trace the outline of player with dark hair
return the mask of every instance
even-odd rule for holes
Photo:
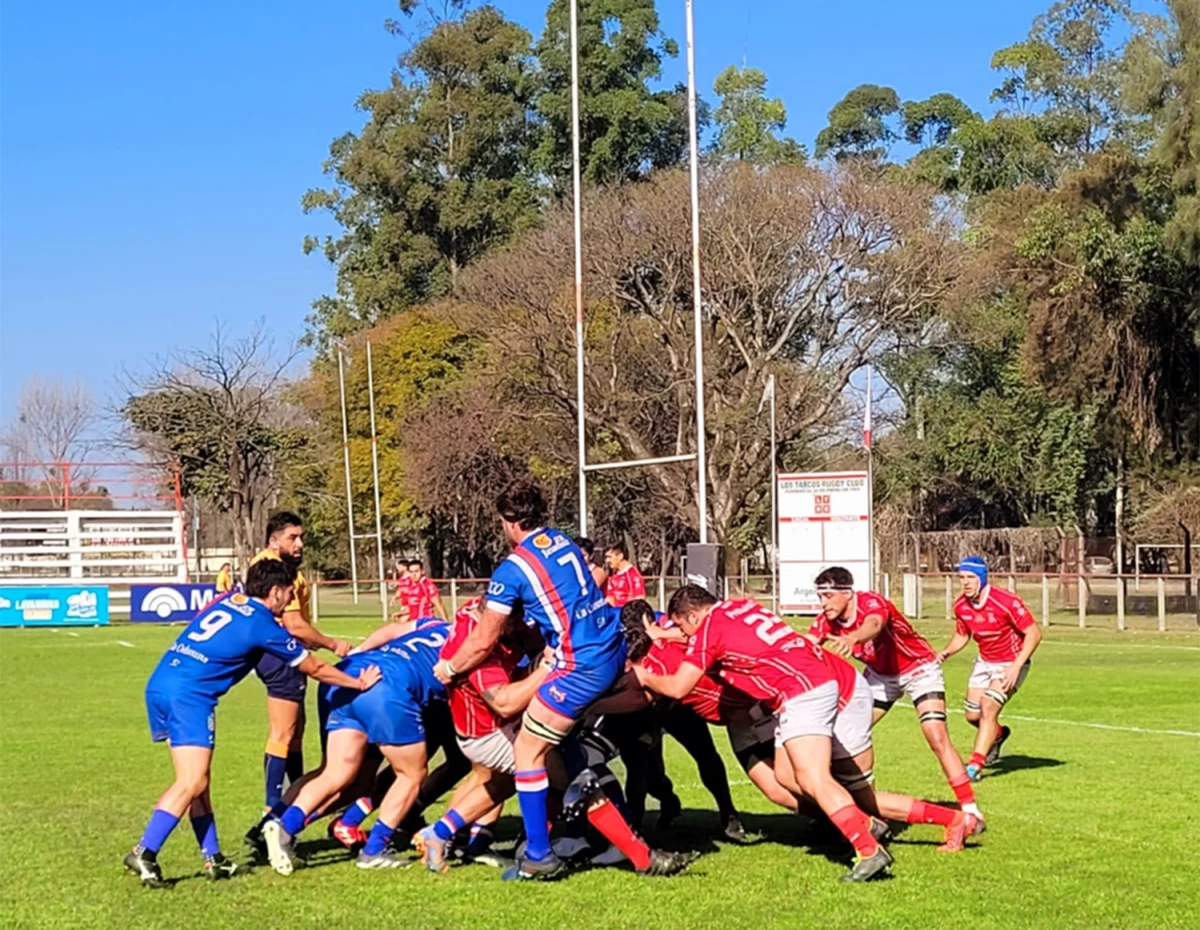
[[[963,594],[955,601],[956,632],[937,658],[941,662],[960,651],[973,637],[978,644],[979,653],[969,679],[964,705],[966,720],[978,730],[973,752],[965,769],[972,780],[979,780],[984,766],[998,760],[1001,746],[1009,737],[1011,729],[998,723],[1003,706],[1017,693],[1028,673],[1032,655],[1041,641],[1042,633],[1034,617],[1016,594],[993,587],[988,583],[988,569],[983,557],[973,556],[962,560],[957,568]]]
[[[282,801],[285,780],[296,781],[304,773],[303,746],[305,718],[306,677],[271,654],[264,654],[254,671],[266,687],[269,730],[264,753],[265,809],[267,813]],[[293,512],[281,511],[271,515],[266,526],[266,545],[250,562],[251,567],[266,560],[281,561],[289,565],[295,574],[294,597],[281,615],[280,622],[287,632],[310,649],[324,648],[343,658],[350,650],[350,643],[324,635],[310,624],[310,587],[299,568],[304,548],[302,519]],[[261,850],[260,823],[246,834],[246,841],[257,850]]]
[[[872,833],[872,819],[857,806],[849,793],[831,774],[834,729],[844,697],[838,670],[821,649],[752,600],[720,601],[701,586],[689,584],[674,592],[667,613],[691,638],[686,657],[677,671],[667,677],[637,669],[638,678],[644,687],[664,696],[682,700],[709,671],[779,713],[776,742],[778,763],[790,765],[798,789],[813,799],[856,850],[857,860],[843,881],[866,881],[888,869],[893,859]],[[845,753],[853,757],[855,747],[844,746]],[[869,715],[866,738],[869,744]]]
[[[436,584],[424,574],[424,568],[420,559],[411,559],[406,563],[407,571],[397,579],[395,597],[401,608],[394,616],[402,619],[415,620],[431,617],[436,617],[443,620],[447,619]]]
[[[925,739],[939,761],[962,810],[973,815],[980,833],[985,824],[961,758],[950,739],[946,720],[945,683],[936,652],[891,602],[873,592],[855,591],[853,575],[844,567],[832,566],[819,573],[814,581],[823,611],[809,628],[809,635],[844,658],[854,657],[864,663],[864,675],[873,695],[873,725],[881,719],[900,696],[907,695],[913,702]]]
[[[599,590],[605,595],[610,575],[610,570],[602,555],[596,552],[594,542],[588,537],[579,537],[576,542],[587,561],[588,567]]]
[[[153,741],[168,741],[176,779],[158,801],[141,840],[125,858],[125,866],[148,887],[168,887],[157,861],[157,853],[184,813],[188,811],[203,855],[205,872],[211,880],[235,875],[239,867],[220,853],[209,789],[210,772],[215,739],[215,710],[219,699],[254,667],[262,655],[267,653],[301,674],[355,692],[367,691],[381,678],[378,667],[363,666],[352,676],[319,660],[275,621],[293,601],[294,568],[279,560],[263,560],[249,567],[245,594],[233,593],[210,604],[183,630],[160,661],[146,685],[145,698]]]
[[[613,618],[587,567],[581,549],[563,533],[545,526],[546,504],[539,489],[527,481],[511,483],[496,500],[503,530],[513,549],[492,575],[477,625],[453,655],[444,656],[435,671],[444,683],[472,671],[491,654],[516,603],[524,607],[526,622],[536,627],[554,653],[554,667],[527,708],[514,746],[516,787],[527,839],[525,853],[506,877],[515,879],[548,878],[561,874],[566,865],[551,850],[546,806],[550,789],[545,760],[553,747],[560,745],[591,704],[607,691],[624,671],[625,645],[619,623]],[[634,866],[652,873],[680,871],[687,865],[687,858],[655,852]]]
[[[361,869],[403,868],[409,862],[389,847],[392,836],[414,802],[427,773],[427,753],[423,711],[430,703],[447,698],[443,685],[431,673],[451,628],[445,623],[437,620],[418,624],[416,628],[377,646],[380,636],[366,644],[372,648],[344,659],[338,666],[349,674],[369,666],[379,666],[385,675],[382,683],[366,695],[335,687],[328,693],[327,745],[325,765],[306,782],[281,816],[270,818],[263,828],[270,864],[281,875],[291,874],[297,862],[293,841],[312,815],[356,780],[371,744],[377,746],[397,776],[379,804],[377,819],[355,864]]]
[[[605,560],[610,572],[608,584],[605,590],[607,602],[612,606],[620,608],[633,599],[646,597],[646,590],[644,578],[638,568],[629,560],[627,551],[623,543],[616,542],[608,546],[605,553]]]

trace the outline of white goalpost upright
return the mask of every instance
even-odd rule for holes
[[[591,464],[587,463],[586,450],[585,385],[584,370],[585,361],[582,266],[580,120],[578,57],[578,0],[570,0],[571,81],[576,331],[576,392],[580,534],[588,535],[587,472],[689,461],[697,461],[699,534],[701,544],[708,544],[708,511],[707,504],[701,285],[698,180],[698,146],[694,49],[693,8],[692,0],[686,0],[688,93],[691,193],[696,411],[697,444],[695,453]]]

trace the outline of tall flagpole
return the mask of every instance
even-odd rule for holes
[[[574,273],[576,324],[576,393],[577,415],[577,458],[579,493],[579,527],[581,536],[587,536],[588,526],[584,368],[585,363],[582,270],[580,134],[579,78],[578,69],[578,0],[570,0],[570,13],[573,192],[574,230]]]
[[[873,400],[872,379],[872,370],[868,366],[867,373],[867,395],[863,434],[863,440],[867,455],[868,511],[869,542],[868,563],[868,574],[870,590],[878,590],[877,580],[875,576],[875,531],[873,515],[873,500],[874,494],[873,473],[872,426],[872,404]]]
[[[686,0],[687,67],[688,77],[688,104],[690,151],[690,174],[692,241],[696,413],[699,538],[701,544],[708,543],[708,522],[706,464],[706,437],[704,391],[703,348],[701,311],[702,305],[700,251],[700,225],[698,183],[698,145],[696,81],[695,72],[693,0]]]

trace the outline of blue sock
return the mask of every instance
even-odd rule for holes
[[[447,812],[434,826],[434,833],[440,839],[447,842],[453,838],[454,834],[465,826],[465,820],[453,809]]]
[[[494,838],[490,825],[475,823],[470,830],[470,838],[466,852],[468,856],[478,856],[490,848]]]
[[[220,851],[215,824],[214,814],[210,812],[191,819],[191,824],[202,854],[206,858],[217,855]]]
[[[359,799],[344,812],[340,818],[340,822],[349,827],[356,827],[360,826],[373,809],[373,805],[370,799],[365,797]]]
[[[272,817],[277,819],[282,817],[283,814],[289,806],[285,801],[280,800],[270,808],[264,817],[264,821]]]
[[[265,806],[270,808],[282,800],[287,762],[287,758],[265,753],[264,758],[265,796]]]
[[[304,774],[303,749],[299,750],[289,750],[285,761],[286,763],[285,768],[287,779],[289,783],[294,783],[300,779]]]
[[[166,811],[155,808],[138,845],[141,850],[157,853],[178,823],[180,818]]]
[[[544,768],[515,772],[516,788],[526,836],[526,855],[529,859],[538,860],[545,859],[551,852],[547,819],[547,801],[549,790],[547,774]]]
[[[383,852],[395,831],[395,827],[389,826],[381,820],[377,820],[369,835],[362,854],[370,856],[377,855]]]
[[[307,816],[303,810],[292,804],[283,814],[280,818],[281,825],[288,834],[295,836],[304,828]]]

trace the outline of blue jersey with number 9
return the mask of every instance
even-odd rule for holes
[[[265,652],[295,667],[307,657],[308,651],[283,628],[264,604],[241,593],[233,593],[211,603],[187,626],[163,656],[147,683],[147,690],[178,696],[187,695],[215,699],[223,695],[253,669]]]
[[[624,642],[620,626],[595,583],[582,552],[572,540],[557,530],[539,529],[529,535],[497,568],[491,577],[486,598],[486,607],[507,614],[517,602],[523,604],[526,622],[538,628],[547,644],[555,650],[558,670],[586,669],[603,665],[621,654]]]

